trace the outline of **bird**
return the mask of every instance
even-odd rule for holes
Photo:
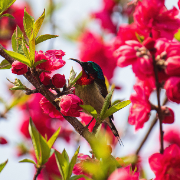
[[[82,99],[84,105],[90,105],[96,110],[98,115],[100,114],[101,110],[105,100],[106,95],[107,97],[108,91],[105,82],[105,78],[102,70],[100,66],[96,63],[92,61],[83,62],[79,60],[72,58],[69,59],[72,60],[80,64],[82,68],[82,76],[76,81],[75,88],[75,95],[76,95],[81,99]],[[119,134],[115,126],[112,121],[114,119],[112,114],[111,116],[107,117],[103,122],[107,123],[115,137],[117,138],[120,144],[122,144],[122,142],[119,136]],[[87,111],[83,110],[85,113],[89,114]],[[89,122],[88,126],[90,124]]]

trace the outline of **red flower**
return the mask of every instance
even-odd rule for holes
[[[41,82],[45,85],[49,85],[50,84],[50,80],[51,78],[48,73],[42,72],[39,77]]]
[[[83,109],[78,105],[82,105],[83,103],[81,99],[77,96],[73,94],[67,94],[69,95],[64,95],[61,97],[60,104],[59,104],[61,109],[61,113],[65,116],[69,116],[78,117],[80,116],[80,114],[79,110]]]
[[[136,84],[135,83],[134,88],[136,92],[137,93],[132,94],[130,98],[132,105],[130,109],[130,113],[128,122],[132,125],[135,125],[135,130],[137,130],[143,127],[145,122],[147,122],[148,121],[151,109],[151,106],[149,100],[150,93],[151,93],[153,89],[149,82],[146,81],[146,82],[138,80]]]
[[[163,123],[167,124],[171,124],[174,123],[174,113],[172,109],[168,107],[164,106],[161,107],[164,117],[163,118]]]
[[[175,128],[171,128],[165,131],[164,137],[164,141],[168,142],[170,144],[175,144],[179,146],[180,148],[180,133],[178,128],[176,126]]]
[[[42,69],[49,71],[53,71],[58,69],[64,66],[65,65],[65,61],[61,59],[63,58],[62,57],[66,54],[61,50],[50,50],[45,52],[41,51],[37,52],[35,54],[35,60],[36,62],[42,60],[46,60],[46,62],[44,62],[38,65],[37,68]]]
[[[27,72],[28,68],[26,67],[28,66],[18,61],[14,61],[12,64],[12,70],[11,68],[12,73],[19,75],[21,75]]]
[[[179,11],[174,7],[173,9],[169,10],[168,11],[164,4],[164,1],[154,0],[142,0],[144,1],[139,1],[137,5],[135,10],[134,17],[135,22],[140,30],[143,31],[148,34],[149,33],[153,33],[153,38],[162,37],[164,37],[168,39],[173,39],[174,35],[177,31],[180,26],[180,21],[176,16],[178,15]],[[155,33],[156,37],[154,35]]]
[[[104,74],[107,78],[109,80],[113,77],[113,73],[116,66],[116,59],[113,55],[113,51],[110,45],[106,45],[102,40],[102,38],[90,32],[85,32],[80,39],[80,52],[79,54],[81,61],[85,62],[90,61],[92,61],[98,64],[102,69]]]
[[[92,118],[93,117],[83,112],[81,113],[80,114],[81,122],[86,125],[91,121]],[[91,133],[93,129],[96,122],[96,121],[94,118],[93,120],[89,126],[88,127],[88,128]]]
[[[40,102],[40,105],[44,112],[44,113],[48,114],[51,118],[61,118],[62,116],[60,112],[48,101],[45,97],[43,97]]]
[[[60,74],[55,74],[54,76],[53,74],[52,80],[52,84],[57,88],[61,88],[65,85],[66,81],[65,76]]]
[[[119,168],[114,171],[109,177],[108,180],[139,180],[139,173],[137,172],[132,172],[130,165],[124,168]]]
[[[40,174],[38,175],[37,180],[46,180],[46,179],[50,180],[54,180],[55,176],[58,179],[62,178],[61,177],[56,161],[54,152],[53,155],[49,158],[47,163],[45,165],[43,169],[42,169]]]
[[[149,161],[150,166],[152,170],[155,174],[156,176],[154,180],[180,180],[180,148],[175,144],[173,144],[171,145],[165,149],[163,154],[157,153],[154,154],[150,156]]]
[[[180,102],[180,91],[179,93],[180,85],[180,77],[170,77],[166,82],[164,86],[165,91],[166,89],[166,94],[169,100],[170,100],[179,104]]]
[[[4,137],[0,137],[0,144],[3,145],[8,143],[8,142]]]

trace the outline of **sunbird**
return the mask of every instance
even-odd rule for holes
[[[77,81],[75,85],[75,95],[76,95],[81,99],[83,100],[83,104],[86,105],[90,105],[96,110],[98,115],[100,114],[100,113],[106,97],[108,93],[107,88],[105,82],[105,78],[102,70],[100,66],[96,63],[91,61],[85,62],[83,62],[73,58],[71,58],[69,59],[75,61],[81,65],[82,69],[82,75]],[[108,123],[107,124],[116,138],[117,136],[118,142],[119,140],[121,141],[120,144],[123,142],[120,140],[118,132],[115,126],[112,121],[113,119],[113,115],[112,115],[108,117],[102,122]],[[87,111],[83,110],[85,112],[89,114]]]

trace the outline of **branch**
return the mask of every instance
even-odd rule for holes
[[[23,75],[37,90],[40,93],[50,102],[51,102],[56,109],[61,113],[60,110],[60,108],[57,102],[53,101],[56,99],[56,96],[50,91],[42,84],[37,80],[39,79],[34,78],[34,77],[30,71],[29,71]],[[91,139],[96,137],[93,135],[95,134],[90,133],[86,127],[76,118],[75,117],[63,116],[74,128],[78,133],[82,136],[90,143]],[[6,54],[4,50],[5,49],[0,43],[0,55],[3,57],[11,64],[16,60]]]
[[[33,178],[33,180],[37,180],[36,179],[40,173],[42,169],[42,167],[38,168],[36,168],[36,172]]]
[[[153,128],[157,122],[158,118],[155,116],[149,129],[146,134],[144,138],[140,144],[138,148],[135,153],[137,156],[145,143],[151,132]],[[164,100],[163,105],[165,105],[168,101],[167,96]]]

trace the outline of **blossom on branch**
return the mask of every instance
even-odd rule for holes
[[[11,70],[13,74],[21,75],[26,73],[28,70],[27,65],[24,64],[18,61],[14,61],[12,64],[12,66]]]

